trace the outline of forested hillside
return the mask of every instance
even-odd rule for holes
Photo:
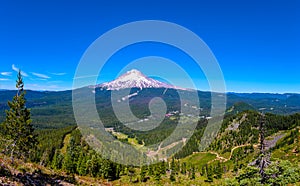
[[[70,127],[62,129],[45,129],[36,131],[39,143],[30,160],[34,164],[48,168],[35,168],[41,171],[51,170],[64,177],[65,183],[72,178],[74,180],[70,183],[85,184],[112,183],[118,185],[122,183],[127,184],[147,185],[150,184],[177,184],[179,185],[183,183],[201,185],[210,184],[247,185],[247,183],[255,182],[260,183],[260,179],[259,168],[252,164],[259,158],[260,154],[259,147],[259,124],[262,116],[257,112],[251,111],[246,111],[235,115],[230,115],[225,118],[218,136],[215,140],[205,152],[198,152],[198,146],[203,130],[207,123],[206,120],[201,120],[198,125],[197,129],[192,137],[181,151],[172,158],[157,164],[139,167],[134,167],[117,164],[103,158],[88,146],[77,127]],[[300,142],[300,114],[295,114],[286,116],[270,114],[265,114],[265,134],[266,154],[270,154],[270,164],[265,170],[268,178],[266,184],[282,183],[280,185],[299,182],[300,178],[299,166],[300,160],[299,156]],[[2,168],[2,174],[10,175],[4,177],[14,177],[7,172],[9,171],[5,164]],[[26,168],[27,164],[18,163],[14,169],[19,169]],[[129,141],[133,136],[126,136]],[[277,176],[274,177],[275,172]]]
[[[192,116],[181,112],[178,94],[174,89],[145,89],[129,101],[132,111],[142,122],[151,114],[148,105],[152,97],[160,97],[166,101],[167,113],[160,126],[148,131],[140,131],[134,130],[121,123],[114,114],[110,100],[111,91],[99,89],[95,92],[97,108],[101,119],[108,132],[116,139],[137,149],[142,149],[159,142],[155,164],[127,165],[119,164],[105,158],[87,143],[87,137],[82,135],[74,119],[72,108],[70,91],[58,92],[42,92],[28,91],[28,97],[23,88],[23,83],[19,72],[17,84],[18,91],[0,91],[1,97],[1,111],[2,119],[0,135],[0,184],[23,185],[132,185],[212,185],[275,185],[300,184],[300,115],[297,104],[281,105],[288,104],[290,98],[297,102],[297,95],[290,96],[265,94],[254,95],[250,94],[229,94],[228,106],[219,133],[207,149],[200,151],[200,141],[209,120],[215,120],[209,116],[210,102],[210,92],[197,92],[202,100],[201,105],[194,105],[187,100],[180,100],[185,102],[185,106],[201,110],[200,115]],[[191,138],[186,142],[180,139],[170,144],[164,144],[160,143],[172,133],[178,125],[179,118],[182,120],[181,127],[195,119],[197,125]],[[179,144],[184,144],[182,149],[167,159],[158,156],[170,151]],[[260,108],[261,104],[265,104],[273,109]],[[132,89],[130,93],[135,93],[138,89]],[[11,100],[6,106],[6,99]],[[258,112],[263,110],[265,114]],[[282,115],[274,114],[278,112]]]
[[[27,100],[27,105],[31,110],[33,121],[33,125],[37,128],[43,129],[48,128],[62,128],[67,126],[76,125],[72,107],[72,91],[67,91],[51,92],[47,91],[43,92],[39,91],[33,91],[27,90],[26,98]],[[300,112],[300,96],[296,94],[245,94],[227,93],[227,110],[233,114],[246,110],[256,110],[263,109],[267,112],[277,114],[291,114]],[[177,90],[173,89],[160,89],[148,88],[141,90],[137,96],[130,98],[130,103],[132,111],[136,116],[142,118],[146,115],[149,115],[148,103],[154,96],[162,97],[168,106],[168,111],[179,111],[180,105]],[[111,104],[111,92],[112,91],[98,88],[95,95],[98,110],[100,115],[106,126],[114,126],[118,121],[114,115]],[[201,109],[200,115],[209,117],[211,92],[206,92],[198,91],[200,105],[196,106]],[[4,90],[0,92],[0,121],[3,121],[6,109],[8,109],[7,102],[9,100],[15,95],[16,91]],[[131,93],[135,92],[139,89],[132,89]],[[178,90],[188,94],[188,91]]]

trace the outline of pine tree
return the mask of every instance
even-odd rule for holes
[[[206,170],[207,180],[206,178],[205,182],[213,182],[213,177],[211,168],[207,165],[206,166]]]
[[[147,170],[146,166],[142,166],[141,168],[140,177],[140,181],[143,182],[145,181],[145,177],[146,177]]]
[[[201,176],[205,176],[206,175],[206,171],[205,166],[202,166]]]
[[[154,180],[158,182],[161,180],[161,173],[159,164],[158,163],[153,165],[153,170]]]
[[[176,166],[175,160],[173,157],[170,165],[170,170],[175,173],[176,173],[176,169],[177,171]]]
[[[115,165],[116,169],[115,173],[116,171],[115,175],[115,179],[121,178],[120,177],[121,173],[125,170],[124,169],[123,165],[119,164],[115,164],[117,165],[116,166]]]
[[[190,179],[194,180],[195,178],[195,167],[193,165],[191,168],[191,175]]]
[[[181,166],[181,174],[186,175],[186,163],[184,161]]]
[[[79,175],[83,175],[82,176],[87,174],[86,159],[86,158],[83,152],[83,150],[82,148],[77,162],[77,171]]]
[[[130,183],[132,183],[132,179],[135,175],[135,170],[133,166],[129,166],[127,170],[128,170],[128,175],[130,178]]]
[[[62,165],[63,157],[60,152],[60,150],[56,150],[51,164],[51,168],[56,169],[54,170],[58,170],[61,169]]]
[[[222,178],[222,167],[220,162],[218,160],[218,162],[217,166],[215,170],[216,178],[218,179]]]
[[[95,173],[101,169],[101,176],[106,179],[109,178],[110,178],[114,177],[114,173],[112,172],[114,172],[112,164],[109,160],[105,159],[103,160],[101,160],[101,167],[95,167],[94,171]],[[97,157],[98,161],[99,163],[99,160]]]
[[[154,174],[153,165],[149,165],[151,166],[148,166],[148,175],[153,176]]]
[[[171,182],[177,181],[176,180],[174,170],[169,170],[171,171],[170,176],[170,178],[169,178]]]
[[[163,160],[164,161],[160,162],[160,174],[165,175],[166,173],[167,165],[165,161]]]
[[[73,137],[71,137],[69,145],[68,145],[66,154],[63,161],[62,168],[68,173],[75,173],[76,171],[76,166],[75,162],[77,161],[76,154],[76,146],[75,141]]]
[[[176,181],[175,175],[176,173],[176,167],[175,160],[173,157],[170,165],[170,180],[171,182]]]
[[[22,158],[26,159],[35,147],[37,142],[36,137],[34,134],[34,129],[31,123],[31,119],[30,110],[26,106],[26,101],[25,96],[26,92],[24,89],[24,85],[21,73],[21,71],[19,71],[17,78],[16,84],[17,92],[12,101],[8,101],[9,110],[6,110],[6,118],[2,125],[3,134],[6,141],[6,147],[7,153],[9,153],[13,163],[15,158]]]

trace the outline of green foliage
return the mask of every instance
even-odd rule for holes
[[[253,185],[260,184],[261,180],[259,172],[259,169],[255,167],[249,166],[248,166],[243,170],[239,174],[236,179],[240,184],[241,185]]]
[[[127,170],[128,174],[128,176],[130,177],[130,181],[132,184],[132,179],[135,174],[135,170],[133,166],[129,166]]]
[[[297,166],[286,160],[277,160],[273,162],[272,162],[270,166],[266,169],[265,173],[267,177],[267,179],[266,183],[272,185],[283,185],[292,184],[296,183],[300,181],[300,169],[299,165]]]
[[[199,150],[200,140],[203,134],[208,122],[206,119],[200,119],[197,124],[196,128],[193,134],[190,138],[185,146],[178,152],[173,156],[178,159],[186,157],[189,155],[190,155],[195,152],[199,152]]]
[[[213,182],[213,175],[212,168],[210,166],[206,165],[206,177],[205,182],[210,182],[208,183]]]
[[[75,126],[70,126],[72,127],[68,127],[60,129],[50,129],[36,130],[35,132],[37,136],[37,140],[38,142],[37,147],[31,157],[30,156],[31,161],[40,163],[41,164],[46,166],[50,165],[52,160],[57,152],[59,152],[63,145],[63,141],[66,135],[72,132],[75,128]]]
[[[232,115],[240,113],[246,111],[255,111],[256,109],[252,106],[251,105],[244,102],[238,102],[234,104],[226,113],[228,115]]]
[[[51,164],[51,168],[55,170],[58,170],[62,168],[63,158],[63,156],[60,152],[60,150],[56,150]]]
[[[249,153],[253,153],[253,148],[251,146],[258,143],[259,135],[259,130],[260,113],[253,111],[246,111],[235,115],[226,117],[223,122],[219,133],[215,141],[210,145],[209,150],[217,151],[223,154],[230,152],[232,148],[241,145],[249,145],[252,149],[246,148],[240,150],[244,150],[244,154],[237,152],[237,156],[234,155],[234,158],[244,158]],[[272,135],[276,133],[281,130],[289,130],[296,127],[300,125],[300,114],[295,114],[286,116],[278,115],[267,113],[265,116],[266,121],[265,126],[265,137]],[[290,143],[294,142],[291,139]],[[235,125],[237,128],[232,127]]]
[[[78,129],[76,129],[75,122],[71,107],[70,91],[55,93],[30,93],[39,98],[29,103],[33,106],[31,112],[34,119],[33,124],[37,129],[34,134],[38,134],[38,145],[31,158],[34,161],[57,170],[61,170],[72,175],[90,176],[96,178],[113,180],[125,177],[125,181],[130,176],[132,183],[139,177],[142,184],[166,184],[171,182],[180,184],[182,183],[198,185],[205,184],[221,184],[224,171],[229,173],[226,177],[238,174],[236,179],[226,179],[226,185],[260,185],[260,179],[256,168],[247,166],[251,158],[257,154],[255,145],[258,141],[258,124],[259,114],[254,111],[239,112],[236,116],[231,113],[226,115],[219,134],[215,141],[211,145],[209,151],[215,152],[227,159],[232,150],[232,156],[225,164],[215,160],[217,156],[209,152],[193,153],[199,151],[200,140],[207,125],[207,119],[200,119],[194,133],[183,148],[171,160],[147,166],[142,166],[140,170],[136,167],[127,167],[103,158],[86,144]],[[166,118],[159,127],[147,132],[131,130],[119,122],[114,115],[106,96],[112,93],[106,90],[97,90],[96,96],[97,108],[104,108],[99,114],[105,125],[113,127],[115,131],[124,133],[135,139],[141,144],[148,145],[160,142],[172,133],[176,126],[180,115],[175,115],[171,118]],[[300,114],[282,115],[266,114],[266,136],[269,136],[280,130],[289,130],[285,136],[274,149],[284,149],[289,143],[290,147],[284,151],[293,151],[295,159],[300,159],[296,156],[300,148],[295,148],[299,138],[299,130],[295,130],[300,124]],[[293,183],[299,181],[299,169],[288,164],[278,162],[269,166],[266,170],[267,179],[266,184],[271,185]],[[142,119],[149,115],[148,102],[155,94],[162,90],[144,90],[139,93],[144,97],[131,99],[130,104],[134,114]],[[168,111],[177,110],[180,105],[176,100],[176,93],[172,91],[167,91],[163,98],[167,97]],[[238,128],[234,130],[227,130],[234,120],[238,122]],[[236,104],[242,111],[250,106],[240,103]],[[233,150],[235,146],[248,144]],[[205,107],[205,111],[209,106],[204,102]],[[200,171],[201,177],[196,177]]]
[[[82,152],[79,152],[79,155],[77,163],[77,167],[76,167],[78,174],[82,176],[87,174],[87,167],[88,169],[87,165],[88,166],[86,162],[87,162],[86,155],[85,157],[84,151],[80,151]]]
[[[294,184],[300,181],[300,169],[298,165],[294,165],[290,162],[286,160],[274,160],[265,170],[265,175],[266,177],[264,181],[264,184],[261,183],[261,177],[259,173],[259,169],[255,167],[249,166],[248,166],[244,169],[240,171],[239,175],[235,178],[230,180],[226,180],[226,185],[279,185],[283,185]]]
[[[225,185],[228,186],[238,186],[239,184],[237,180],[235,179],[226,178],[225,181]]]
[[[204,167],[205,167],[207,163],[215,159],[216,157],[216,155],[215,154],[207,153],[196,153],[194,154],[193,154],[183,159],[181,159],[181,161],[186,163],[188,165],[186,166],[191,166],[191,165],[195,166],[196,169],[200,170]]]
[[[110,161],[110,160],[103,159],[100,155],[90,148],[82,138],[79,130],[75,128],[70,134],[70,139],[67,145],[67,149],[64,155],[60,150],[56,150],[54,155],[52,159],[51,166],[54,169],[58,170],[62,170],[70,174],[77,174],[83,176],[99,177],[102,178],[112,180],[119,178],[120,174],[124,169],[123,165],[119,165]],[[61,143],[60,147],[63,145]],[[64,137],[67,134],[65,133]]]
[[[1,127],[1,130],[4,136],[6,145],[7,153],[9,153],[12,159],[15,157],[20,158],[27,158],[32,151],[35,147],[36,143],[36,137],[34,134],[34,129],[31,122],[30,110],[26,106],[26,101],[25,96],[26,92],[24,90],[24,85],[21,74],[21,71],[19,71],[16,83],[16,87],[18,90],[12,101],[8,101],[9,110],[6,110],[6,117]]]
[[[145,182],[146,180],[147,170],[147,166],[141,166],[140,176],[140,180],[141,182]]]
[[[193,165],[191,168],[191,175],[190,179],[194,180],[196,176],[195,175],[195,167]]]
[[[180,170],[181,174],[185,175],[187,171],[186,168],[187,170],[186,163],[187,162],[183,162],[181,165],[181,172]]]
[[[217,179],[221,179],[222,178],[222,174],[223,172],[221,163],[218,161],[217,165],[214,170],[215,174],[215,178]]]
[[[65,156],[63,161],[62,168],[64,170],[68,173],[75,173],[76,171],[76,164],[75,164],[77,161],[77,150],[74,137],[71,137],[71,139],[67,149],[67,152]]]
[[[249,156],[249,154],[254,152],[254,150],[253,145],[247,145],[249,146],[245,146],[235,149],[232,154],[231,159],[232,160],[235,162],[237,162],[243,160]]]
[[[283,147],[287,145],[290,145],[295,144],[296,146],[295,152],[299,152],[300,144],[300,133],[299,128],[294,128],[296,129],[291,130],[283,139],[279,140],[275,147],[272,149],[278,149]]]
[[[175,182],[176,180],[175,176],[175,172],[172,170],[171,169],[170,177],[171,178],[169,178],[171,182]]]

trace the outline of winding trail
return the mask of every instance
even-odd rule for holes
[[[226,162],[230,160],[232,156],[235,149],[240,148],[245,146],[249,146],[252,144],[244,144],[242,145],[236,146],[231,149],[231,152],[229,158],[226,158],[222,156],[220,156],[220,154],[214,151],[202,152],[197,152],[200,153],[210,153],[216,155],[216,158],[215,159],[208,162],[208,164],[214,161],[217,161],[218,160],[222,162]]]
[[[210,153],[216,155],[216,157],[215,159],[208,162],[208,163],[212,163],[211,162],[219,160],[220,161],[225,162],[229,161],[232,157],[234,150],[238,148],[246,146],[250,146],[252,144],[244,144],[242,145],[236,146],[232,148],[230,154],[229,158],[226,158],[222,156],[220,156],[220,154],[214,151],[202,152],[198,152],[201,153]],[[273,136],[273,139],[269,140],[265,140],[265,146],[266,144],[265,149],[267,150],[275,146],[278,140],[285,136],[285,134],[280,134],[282,133],[278,134],[277,134]],[[253,146],[259,146],[254,144]]]

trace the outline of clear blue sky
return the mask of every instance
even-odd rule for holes
[[[42,90],[62,90],[71,88],[74,74],[78,63],[84,52],[91,43],[105,32],[115,27],[132,21],[145,20],[149,19],[170,21],[183,26],[194,32],[206,42],[216,57],[222,69],[226,83],[227,91],[246,92],[300,92],[300,1],[296,0],[234,0],[181,1],[171,0],[156,0],[100,1],[56,0],[16,1],[0,1],[0,89],[10,89],[14,87],[14,81],[16,77],[16,71],[19,67],[26,73],[24,78],[27,88]],[[126,59],[134,60],[135,58],[144,57],[140,54],[151,55],[158,55],[169,58],[179,59],[177,52],[165,47],[152,47],[153,50],[140,52],[148,48],[134,46],[131,50],[130,55]],[[116,57],[117,68],[107,67],[109,73],[101,81],[112,80],[127,61]],[[199,85],[198,89],[208,89]],[[204,78],[200,75],[194,79]]]

